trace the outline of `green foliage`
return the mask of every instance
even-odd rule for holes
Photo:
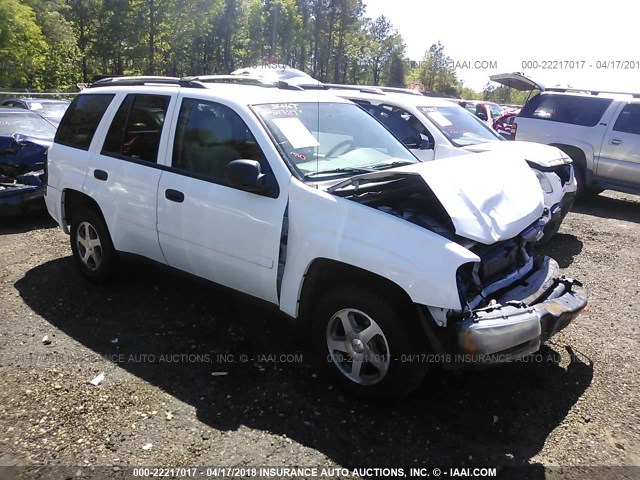
[[[523,105],[528,97],[529,92],[523,92],[504,86],[500,86],[496,87],[495,84],[487,83],[482,93],[482,99],[502,104],[519,105]]]
[[[47,57],[48,47],[40,27],[36,22],[35,14],[30,7],[16,0],[0,0],[0,18],[4,19],[0,23],[0,84],[15,88],[39,88],[43,86],[43,75],[45,71],[45,61]]]
[[[149,74],[179,76],[230,72],[241,67],[277,63],[286,64],[304,71],[324,82],[402,86],[421,83],[429,90],[448,95],[475,98],[481,95],[463,86],[456,75],[451,58],[447,56],[441,43],[433,44],[419,64],[413,65],[406,56],[403,38],[384,15],[375,19],[366,18],[363,0],[0,0],[0,62],[5,68],[0,69],[0,86],[57,89],[73,89],[76,82],[88,82],[94,75]]]

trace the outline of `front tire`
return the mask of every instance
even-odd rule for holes
[[[83,208],[73,214],[71,222],[71,247],[74,259],[82,274],[95,283],[104,283],[110,279],[116,264],[116,253],[106,225],[101,216],[92,209],[88,208]]]
[[[408,305],[403,308],[389,297],[357,287],[345,286],[331,291],[320,300],[315,309],[312,326],[312,340],[314,352],[323,370],[348,392],[363,399],[383,399],[402,398],[417,388],[425,376],[427,364],[420,361],[424,358],[420,354],[426,351],[426,340],[416,315]]]

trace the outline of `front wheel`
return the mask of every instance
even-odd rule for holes
[[[84,208],[73,214],[71,222],[71,246],[74,258],[84,276],[97,283],[107,282],[113,272],[116,261],[116,254],[106,225],[100,215],[90,208]]]
[[[426,373],[426,363],[422,363],[420,354],[426,351],[426,338],[419,325],[417,315],[409,314],[411,308],[399,308],[396,302],[379,294],[356,287],[345,286],[331,291],[320,300],[314,312],[312,330],[314,352],[324,371],[346,390],[359,397],[367,399],[400,398],[410,393],[420,384]]]

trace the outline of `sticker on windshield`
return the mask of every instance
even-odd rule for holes
[[[280,118],[272,120],[289,142],[294,149],[299,149],[304,148],[315,147],[320,145],[318,141],[298,118]]]
[[[300,111],[297,104],[293,103],[283,103],[279,104],[270,104],[270,111],[267,113],[271,116],[290,117],[299,115]]]
[[[436,122],[442,127],[447,127],[452,125],[452,121],[451,123],[445,116],[438,112],[429,112],[428,115],[432,120]]]

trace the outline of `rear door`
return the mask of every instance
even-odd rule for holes
[[[597,177],[604,179],[626,184],[640,185],[640,103],[625,103],[620,105],[610,126],[605,135],[602,144],[601,151],[596,173]]]
[[[218,102],[185,96],[181,101],[172,147],[171,164],[162,174],[157,195],[158,213],[158,229],[161,247],[169,265],[195,275],[273,303],[278,304],[277,283],[278,265],[284,214],[287,201],[286,193],[281,192],[261,146],[247,124],[232,107]],[[267,193],[252,193],[232,187],[225,179],[225,168],[232,160],[247,159],[260,162],[262,171],[274,187]]]
[[[159,262],[166,263],[160,248],[156,226],[156,210],[157,190],[162,170],[157,165],[159,151],[166,151],[167,133],[165,127],[176,96],[168,94],[130,93],[124,97],[110,124],[98,154],[92,157],[84,190],[98,202],[102,210],[116,249],[120,251],[141,255]]]

